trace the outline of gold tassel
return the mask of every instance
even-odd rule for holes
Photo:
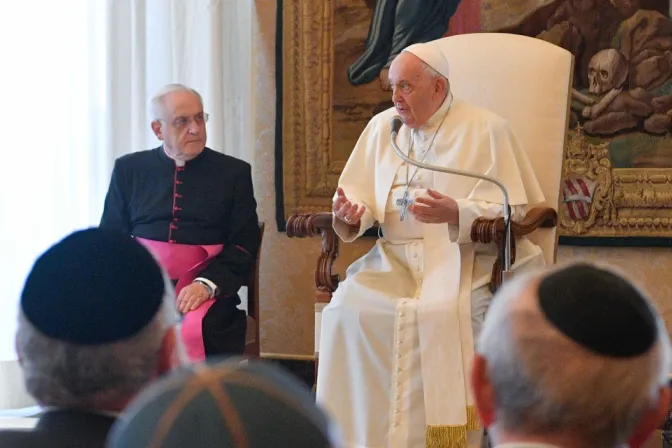
[[[426,448],[467,448],[467,430],[466,426],[433,425],[426,428]]]
[[[472,405],[467,407],[467,430],[473,431],[481,429],[480,420],[476,407]]]

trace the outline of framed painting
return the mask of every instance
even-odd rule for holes
[[[579,245],[672,245],[672,25],[666,0],[383,0],[278,0],[276,185],[278,226],[282,231],[289,214],[329,210],[339,175],[361,131],[372,116],[392,105],[386,81],[388,64],[405,46],[455,34],[478,32],[503,32],[521,34],[543,39],[570,50],[576,57],[569,135],[563,173],[562,203],[559,211],[560,243]]]

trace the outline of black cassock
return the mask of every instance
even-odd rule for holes
[[[219,290],[219,295],[203,319],[202,329],[206,355],[241,354],[244,349],[246,322],[245,312],[236,308],[241,301],[237,293],[255,262],[260,240],[259,228],[250,165],[242,160],[205,148],[199,156],[178,167],[161,147],[129,154],[116,159],[99,227],[118,229],[130,235],[152,240],[194,245],[223,244],[223,249],[199,275],[215,283]]]

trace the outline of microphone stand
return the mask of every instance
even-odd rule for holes
[[[392,147],[397,155],[406,162],[417,167],[429,170],[469,177],[484,180],[492,183],[498,186],[502,192],[503,198],[504,230],[505,230],[504,259],[502,274],[502,281],[504,282],[512,278],[513,274],[511,270],[511,255],[510,251],[511,235],[510,216],[509,197],[507,189],[501,182],[494,178],[476,173],[463,171],[427,164],[411,159],[399,149],[396,143],[397,134],[403,122],[399,116],[394,116],[391,122],[391,141]]]

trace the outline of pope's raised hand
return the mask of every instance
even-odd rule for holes
[[[343,221],[352,226],[358,226],[366,208],[363,206],[359,207],[348,200],[342,188],[338,186],[337,191],[337,196],[333,203],[332,210],[334,214],[338,219]]]

